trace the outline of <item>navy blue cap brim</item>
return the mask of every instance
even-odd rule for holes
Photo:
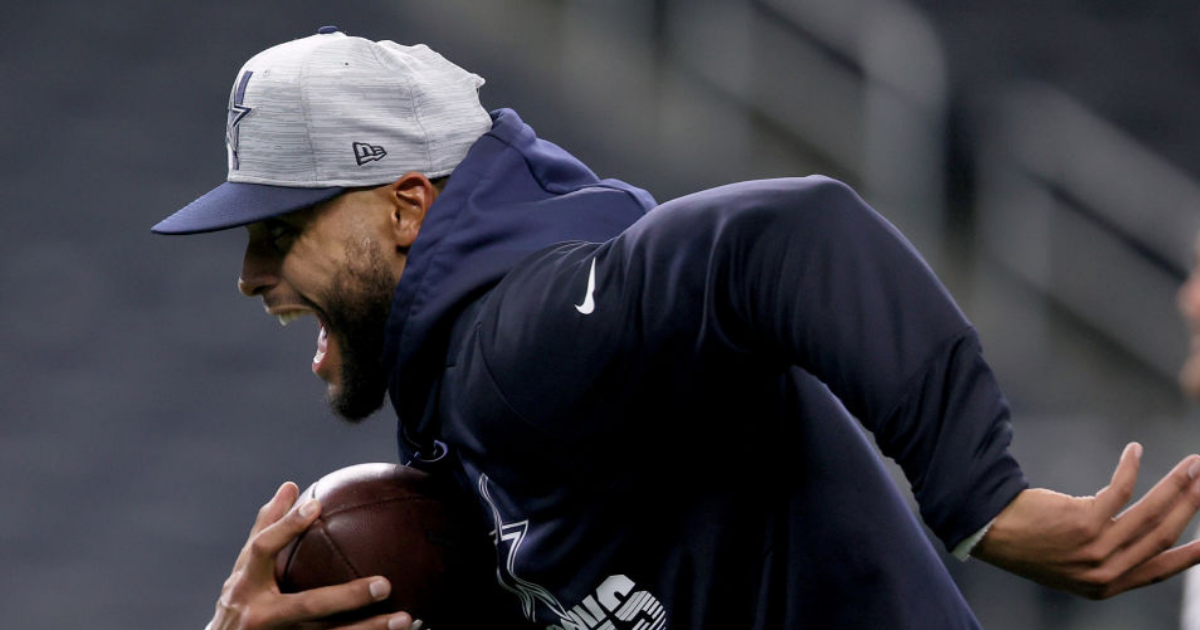
[[[177,235],[211,232],[246,225],[299,210],[331,199],[344,191],[343,187],[299,188],[259,184],[226,182],[161,221],[152,228],[152,232],[160,234]]]

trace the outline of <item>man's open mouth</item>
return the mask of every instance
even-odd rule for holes
[[[312,361],[312,371],[323,378],[322,369],[328,357],[329,341],[329,334],[327,325],[324,318],[312,308],[304,307],[271,307],[266,307],[267,313],[277,318],[281,325],[285,326],[303,317],[311,315],[317,319],[319,324],[319,330],[316,348]]]

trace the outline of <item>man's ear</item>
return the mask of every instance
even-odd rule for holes
[[[404,174],[388,187],[389,200],[392,204],[391,226],[397,247],[406,250],[411,246],[417,236],[429,209],[439,194],[439,190],[424,174],[413,171]]]

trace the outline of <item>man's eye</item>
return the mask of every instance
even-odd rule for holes
[[[269,226],[267,230],[267,239],[276,249],[285,250],[290,246],[292,239],[295,235],[295,230],[289,225],[282,223],[276,223]]]

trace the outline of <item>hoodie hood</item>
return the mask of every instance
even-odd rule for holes
[[[494,285],[523,258],[550,245],[566,241],[602,242],[615,237],[656,204],[648,192],[614,179],[600,180],[588,167],[560,147],[538,138],[513,110],[502,109],[492,113],[493,128],[476,141],[428,212],[395,291],[385,338],[384,363],[389,369],[389,393],[402,425],[416,429],[444,366],[450,328],[462,308]]]

